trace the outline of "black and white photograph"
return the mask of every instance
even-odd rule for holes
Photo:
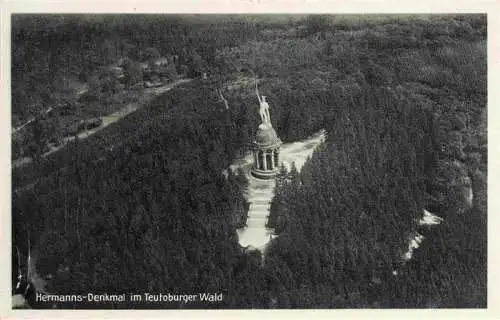
[[[187,13],[13,13],[10,17],[10,116],[11,242],[5,265],[11,265],[11,309],[485,309],[496,302],[488,299],[487,241],[488,113],[487,13],[332,13],[290,14],[284,13],[221,14]]]

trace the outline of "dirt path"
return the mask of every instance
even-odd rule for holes
[[[41,116],[37,116],[27,121],[23,124],[19,126],[18,127],[13,129],[12,132],[14,134],[21,130],[28,125],[34,121]],[[48,108],[42,112],[41,113],[42,115],[50,113],[53,109],[54,108],[50,107]]]

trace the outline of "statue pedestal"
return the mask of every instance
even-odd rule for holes
[[[272,179],[279,173],[279,167],[274,168],[276,169],[270,170],[261,170],[254,168],[252,168],[251,172],[252,176],[256,178],[261,179],[267,180]]]
[[[267,130],[272,129],[272,125],[270,124],[261,123],[258,128],[260,130]]]
[[[254,164],[251,171],[252,176],[261,179],[273,179],[279,172],[280,163],[279,154],[280,145],[282,143],[272,125],[267,123],[261,123],[256,133],[253,145],[254,155]]]

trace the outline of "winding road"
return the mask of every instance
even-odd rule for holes
[[[192,79],[180,79],[163,86],[154,88],[148,88],[143,91],[147,98],[140,102],[130,103],[114,113],[101,117],[103,123],[98,127],[84,131],[78,134],[78,138],[82,140],[87,138],[111,124],[116,122],[131,113],[146,105],[151,99],[161,94],[170,90],[179,85],[192,81]],[[51,147],[49,151],[43,154],[42,157],[45,157],[59,150],[75,139],[75,136],[68,136],[63,138],[61,144],[55,147]],[[12,161],[12,169],[32,162],[32,158],[28,157],[22,157],[24,158],[19,158]],[[15,133],[36,119],[34,118],[14,130]],[[49,113],[53,108],[49,108],[44,112]]]

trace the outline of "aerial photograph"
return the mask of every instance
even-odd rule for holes
[[[487,308],[487,189],[488,162],[487,119],[487,14],[101,14],[17,13],[10,16],[10,115],[11,231],[10,256],[12,309],[410,309]]]

